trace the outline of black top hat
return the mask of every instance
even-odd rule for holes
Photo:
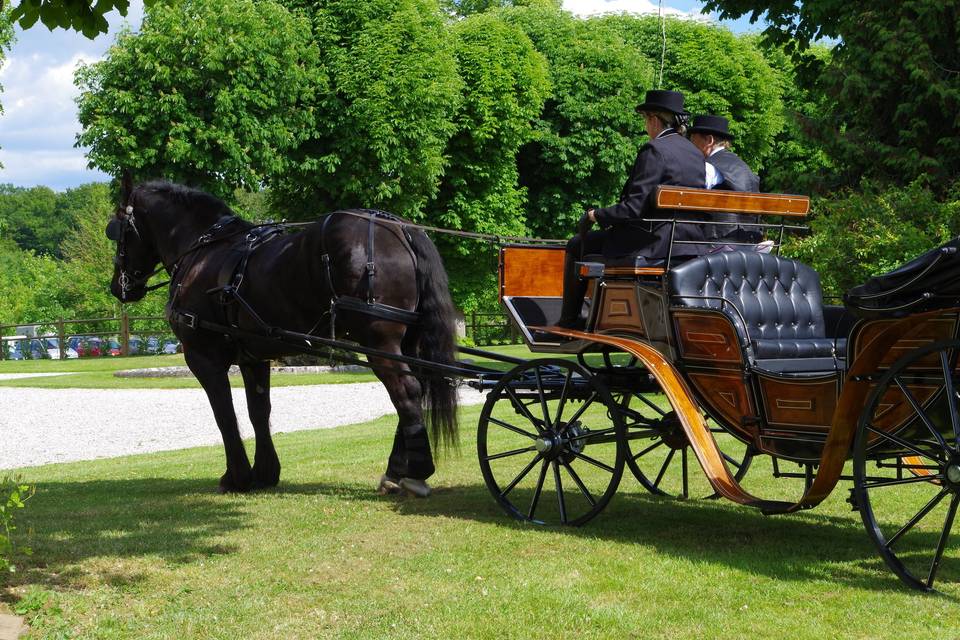
[[[684,115],[689,114],[684,108],[684,98],[683,94],[677,91],[665,90],[648,90],[646,94],[644,103],[636,107],[636,112],[653,111],[667,111],[675,114]]]
[[[691,126],[688,130],[689,133],[711,134],[717,137],[729,140],[733,140],[734,136],[729,131],[728,119],[721,116],[709,115],[701,115],[695,117]]]

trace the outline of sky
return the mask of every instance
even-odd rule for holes
[[[79,63],[93,63],[102,57],[123,25],[128,24],[136,29],[142,21],[142,0],[133,0],[126,19],[115,12],[109,15],[110,32],[90,40],[79,34],[61,30],[49,31],[39,23],[26,31],[17,30],[17,38],[0,70],[0,103],[3,107],[0,124],[0,182],[26,187],[44,185],[59,191],[90,182],[110,180],[108,175],[88,167],[83,149],[73,147],[79,130],[74,99],[79,92],[73,83],[73,73]],[[658,13],[658,2],[649,0],[564,0],[564,8],[582,17],[610,12]],[[663,0],[663,12],[669,15],[684,14],[701,18],[702,3],[696,0]],[[759,29],[745,20],[722,23],[737,32]]]

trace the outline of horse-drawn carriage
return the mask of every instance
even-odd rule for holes
[[[812,508],[825,499],[842,479],[854,480],[849,499],[888,566],[911,588],[930,589],[948,557],[956,580],[958,558],[945,553],[960,499],[960,422],[957,391],[960,363],[956,243],[933,251],[901,269],[848,293],[845,306],[824,304],[818,274],[808,266],[769,252],[770,246],[732,246],[673,265],[635,267],[627,261],[579,263],[580,275],[592,283],[585,331],[551,328],[559,314],[562,247],[508,246],[501,249],[501,301],[533,352],[576,354],[578,362],[551,357],[524,361],[495,381],[478,383],[490,390],[479,424],[478,450],[484,478],[495,499],[510,514],[523,520],[583,524],[605,508],[626,467],[649,492],[690,497],[694,458],[710,483],[704,492],[776,514]],[[657,196],[660,210],[727,212],[779,217],[779,223],[757,222],[753,225],[785,229],[784,221],[807,215],[807,198],[661,187]],[[769,455],[775,475],[803,479],[803,495],[793,502],[753,496],[743,485],[754,456]]]
[[[957,391],[960,374],[960,258],[955,241],[848,293],[845,306],[824,304],[818,276],[811,268],[757,246],[723,242],[722,250],[658,266],[583,260],[579,273],[590,282],[585,331],[553,327],[559,313],[563,247],[510,245],[501,247],[500,297],[531,351],[548,356],[527,360],[461,347],[460,352],[502,361],[509,371],[453,361],[452,310],[436,251],[418,226],[381,213],[361,210],[336,213],[296,234],[284,234],[281,225],[256,225],[237,219],[221,201],[174,185],[157,183],[125,188],[124,204],[106,230],[117,245],[112,291],[124,301],[144,297],[151,275],[164,268],[171,278],[168,318],[183,343],[187,362],[209,395],[228,456],[220,490],[244,490],[277,484],[281,469],[269,434],[269,359],[285,352],[361,354],[388,389],[400,416],[389,466],[423,479],[434,471],[420,405],[426,397],[439,435],[449,437],[456,398],[449,383],[458,379],[489,393],[478,424],[478,458],[487,487],[507,514],[536,523],[583,524],[602,511],[618,488],[625,466],[650,493],[680,496],[716,495],[775,515],[809,509],[822,502],[842,479],[853,479],[850,500],[887,565],[910,587],[930,590],[937,579],[960,577],[960,559],[948,541],[960,500],[960,416]],[[705,212],[777,217],[778,222],[752,222],[745,226],[784,230],[809,211],[804,197],[660,187],[657,206],[678,214],[658,222],[676,228],[686,212],[706,226]],[[802,479],[804,491],[796,501],[764,499],[750,493],[751,463],[760,454],[770,459],[775,476]],[[240,362],[258,446],[252,468],[240,440],[226,376],[230,362]],[[690,473],[695,459],[707,480]]]

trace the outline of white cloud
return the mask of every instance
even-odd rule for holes
[[[563,9],[582,17],[609,13],[658,14],[658,3],[647,0],[563,0]],[[662,10],[665,15],[693,16],[693,13],[664,5]]]

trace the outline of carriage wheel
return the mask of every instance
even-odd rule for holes
[[[677,415],[670,407],[663,394],[648,394],[624,392],[618,396],[627,434],[626,464],[643,487],[653,494],[688,499],[692,494],[712,498],[717,496],[706,479],[701,477],[699,465]],[[711,422],[710,428],[731,471],[739,482],[746,474],[753,459],[753,449]]]
[[[479,420],[477,445],[480,465],[487,487],[502,508],[513,517],[539,524],[583,524],[599,513],[613,496],[622,475],[624,462],[624,427],[610,394],[603,384],[578,363],[560,359],[540,359],[519,365],[505,375],[489,394]]]
[[[867,531],[889,568],[904,582],[914,588],[931,591],[936,580],[957,581],[960,577],[960,545],[950,538],[960,503],[960,415],[958,397],[960,374],[957,369],[960,340],[950,340],[918,349],[898,360],[881,378],[869,397],[859,422],[854,449],[854,497]],[[891,430],[892,419],[902,423],[909,415],[909,421]],[[907,414],[892,417],[900,406]]]

